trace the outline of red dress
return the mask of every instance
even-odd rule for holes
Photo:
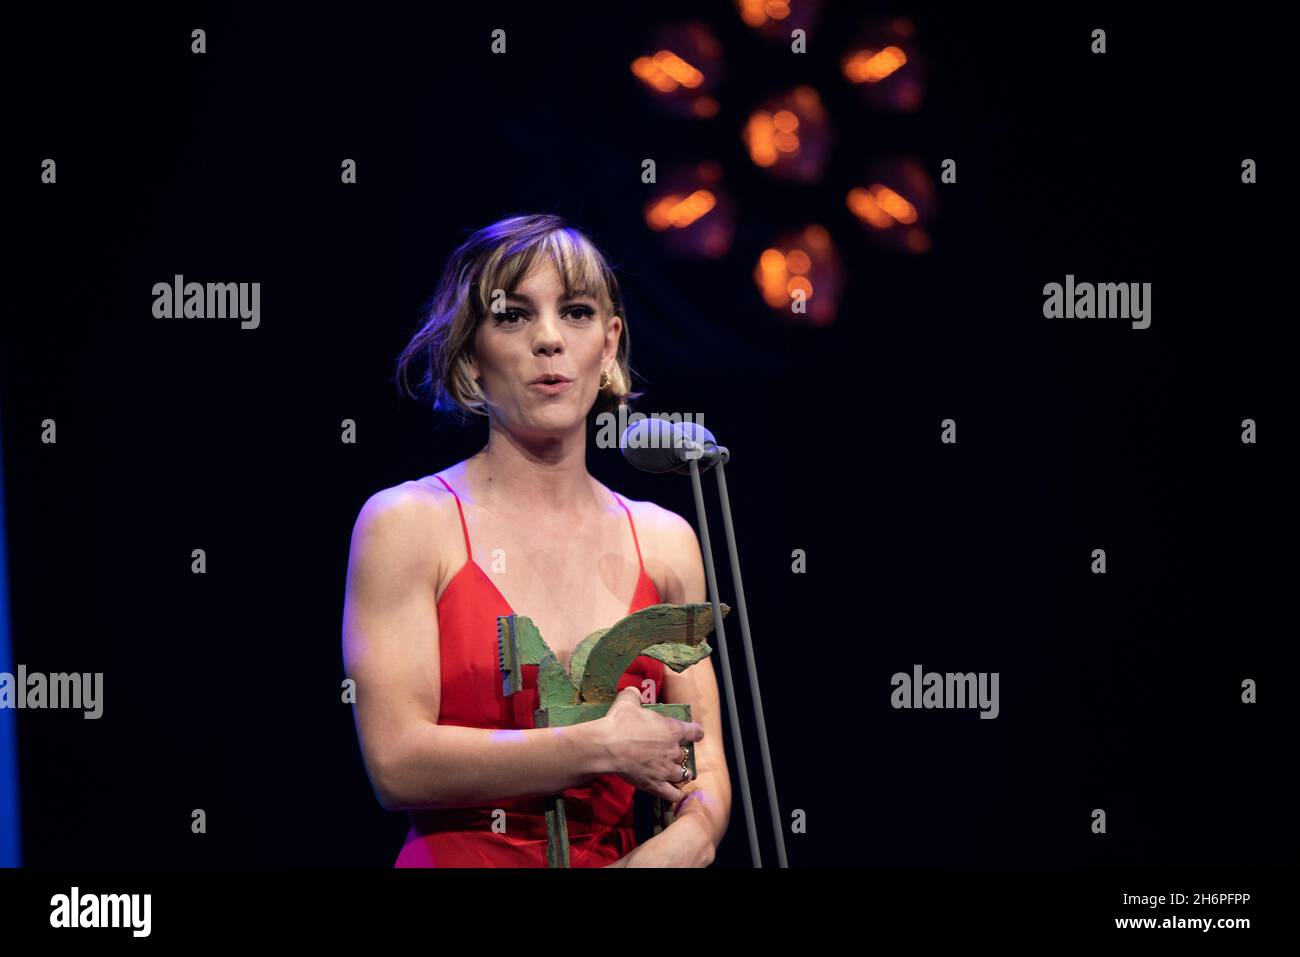
[[[441,671],[440,724],[492,729],[527,729],[535,727],[532,714],[538,708],[537,665],[522,666],[523,691],[504,697],[497,650],[497,617],[514,613],[494,584],[473,558],[460,498],[441,476],[436,476],[456,498],[468,556],[437,602]],[[480,807],[410,810],[411,827],[394,867],[545,867],[547,842],[544,797],[498,799]],[[634,787],[615,774],[605,774],[564,793],[572,867],[601,867],[620,859],[636,846],[633,822]],[[617,686],[644,689],[646,680],[653,681],[654,700],[659,702],[665,665],[642,654],[632,661]],[[641,572],[628,614],[662,600],[643,563],[630,509],[615,496],[628,515]],[[504,810],[504,831],[493,830],[494,809]]]

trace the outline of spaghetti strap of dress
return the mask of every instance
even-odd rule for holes
[[[440,475],[434,475],[452,495],[456,501],[466,547],[468,559],[472,560],[472,549],[463,507],[459,496],[446,480]],[[633,517],[629,508],[617,494],[610,491],[616,501],[624,510],[627,514],[641,571],[646,572]]]
[[[472,550],[470,544],[470,540],[461,501],[459,497],[452,487],[439,475],[433,476],[440,481],[455,498],[464,536],[468,557],[472,562]]]
[[[645,568],[640,549],[634,521],[630,510],[617,494],[611,491],[615,499],[627,514],[631,528],[640,568],[643,574],[645,572]]]

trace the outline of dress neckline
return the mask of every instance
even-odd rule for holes
[[[510,614],[519,614],[505,598],[503,594],[492,580],[476,561],[470,557],[457,571],[444,589],[442,594],[437,600],[436,604],[440,608],[460,577],[472,568],[477,571],[479,579],[491,589],[501,604],[507,608]],[[636,600],[642,589],[642,580],[649,578],[643,566],[639,572],[637,584],[624,617],[635,612]],[[654,582],[650,579],[651,586],[655,591],[657,597],[661,597]]]
[[[467,553],[466,563],[457,570],[436,602],[436,606],[440,609],[443,601],[456,582],[471,564],[477,569],[480,579],[485,582],[496,596],[499,602],[507,608],[511,614],[519,614],[513,608],[492,580],[474,560],[472,548],[463,506],[459,495],[446,479],[439,475],[434,475],[455,499]],[[627,516],[637,555],[639,568],[638,580],[628,607],[623,617],[634,613],[637,596],[641,593],[643,580],[649,580],[657,599],[661,599],[662,595],[646,571],[631,511],[618,495],[610,490],[615,500],[623,509]]]

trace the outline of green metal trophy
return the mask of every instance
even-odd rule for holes
[[[679,673],[711,654],[711,649],[705,640],[713,630],[712,607],[708,602],[677,605],[663,604],[650,605],[583,639],[575,649],[566,672],[530,618],[514,614],[498,617],[498,652],[505,696],[522,690],[522,665],[538,665],[539,708],[534,715],[536,727],[561,727],[599,719],[607,713],[617,695],[619,679],[638,654],[654,658]],[[563,794],[547,797],[547,867],[569,867],[569,846]],[[682,703],[642,704],[657,713],[690,722],[690,705]],[[674,820],[671,807],[661,798],[654,799],[655,834]],[[693,779],[696,772],[693,742],[687,742],[688,764]],[[723,602],[719,608],[724,618],[731,608]]]

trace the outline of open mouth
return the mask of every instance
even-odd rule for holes
[[[538,378],[529,384],[530,390],[552,396],[565,392],[573,385],[572,381],[562,375],[547,375]]]

